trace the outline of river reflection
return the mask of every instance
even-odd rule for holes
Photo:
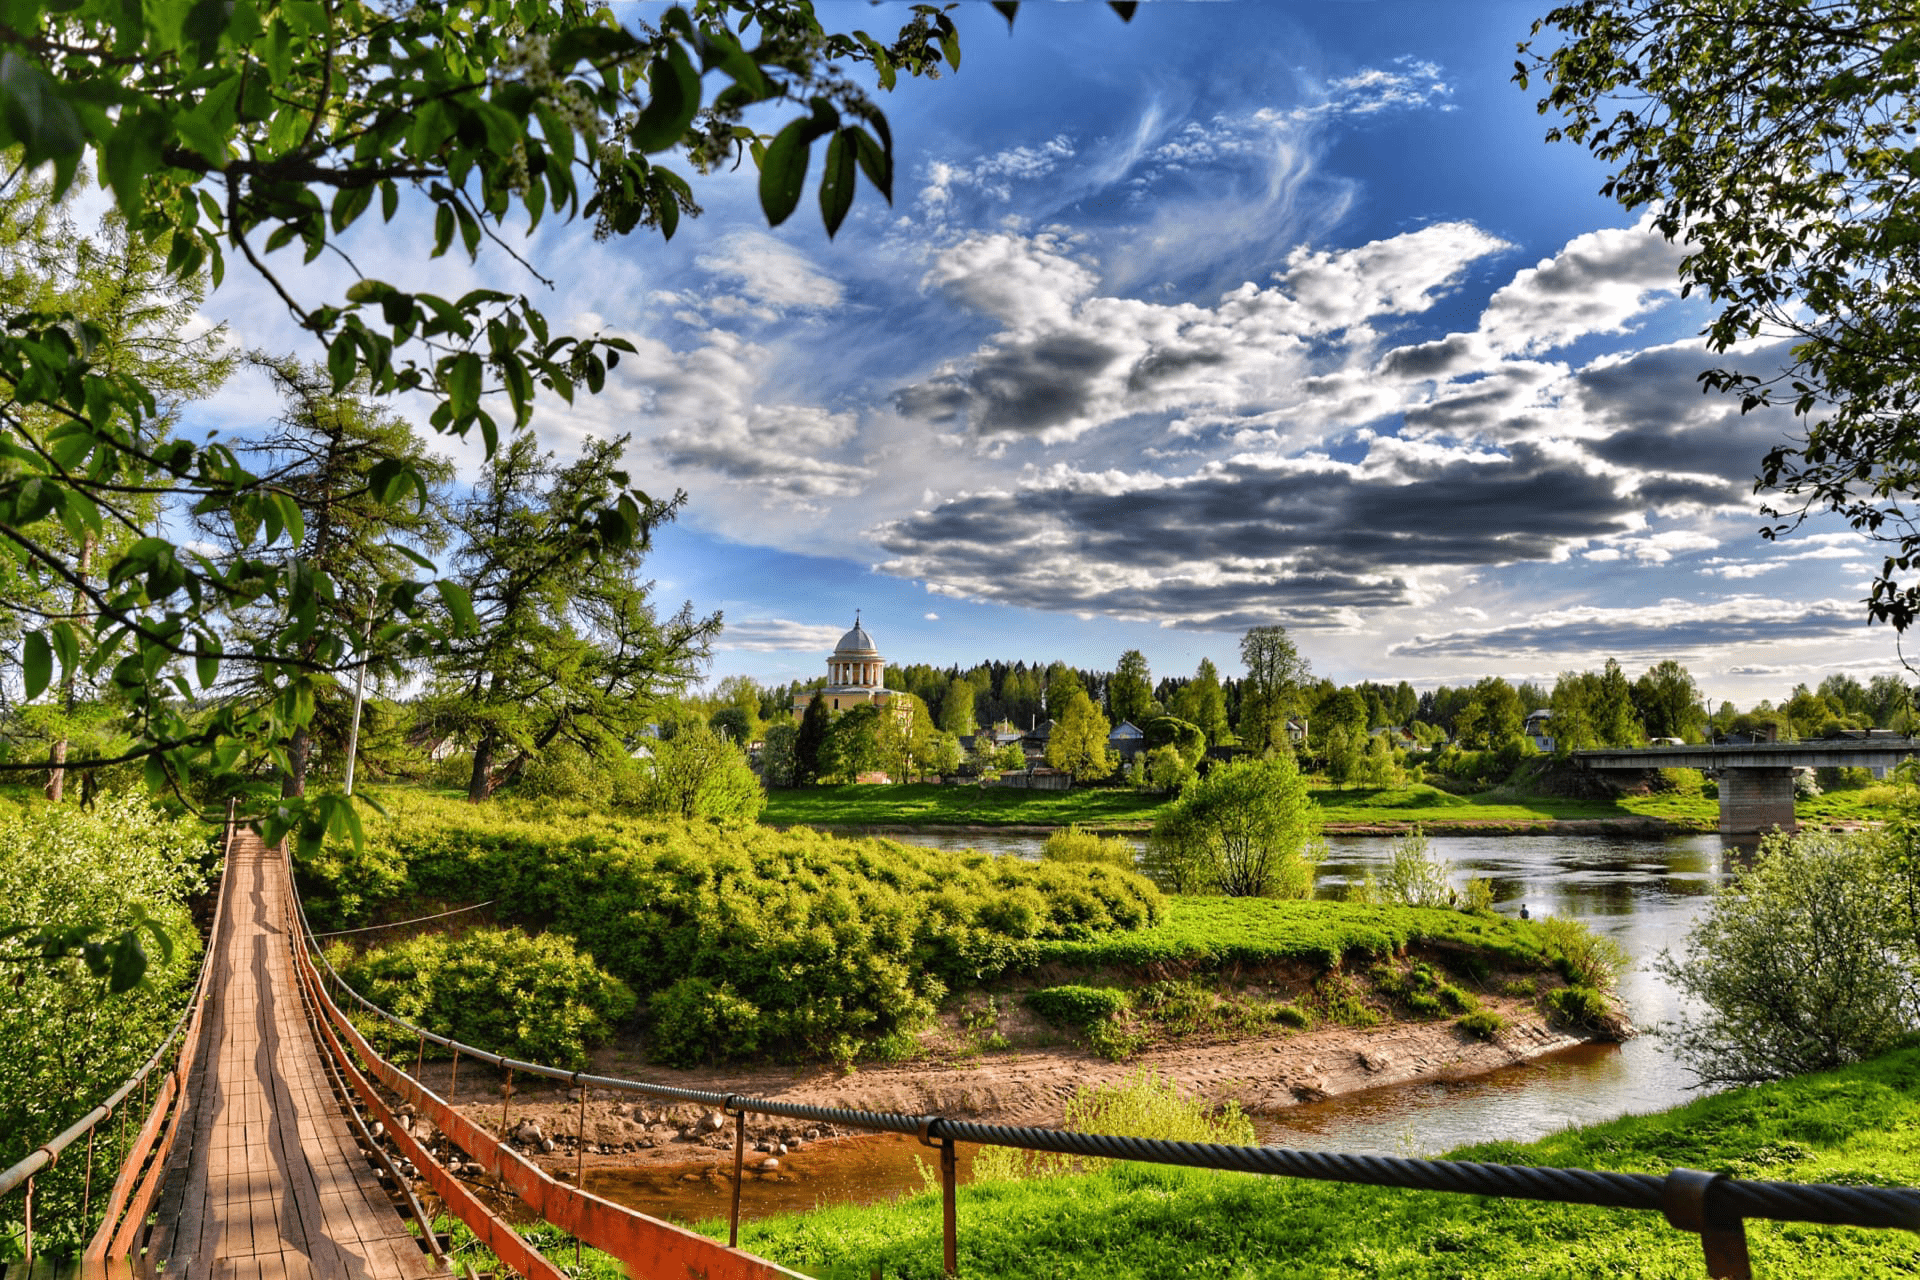
[[[1395,1086],[1302,1106],[1259,1119],[1262,1140],[1270,1144],[1377,1154],[1434,1153],[1472,1142],[1533,1139],[1559,1129],[1672,1106],[1699,1095],[1660,1035],[1646,1033],[1621,1045],[1588,1045],[1468,1081]],[[1678,1015],[1681,998],[1647,966],[1664,948],[1678,948],[1738,852],[1714,835],[1624,838],[1581,836],[1431,836],[1432,853],[1451,864],[1456,887],[1477,875],[1492,881],[1498,911],[1516,916],[1524,903],[1534,917],[1552,915],[1580,920],[1617,941],[1635,963],[1620,983],[1622,996],[1636,1025],[1646,1031]],[[1334,836],[1317,882],[1320,896],[1336,896],[1370,871],[1379,872],[1391,858],[1391,841],[1376,836]],[[916,832],[915,843],[1038,857],[1041,836],[934,836]]]

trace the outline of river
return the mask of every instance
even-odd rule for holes
[[[1268,1145],[1386,1155],[1433,1155],[1464,1144],[1497,1140],[1527,1141],[1566,1127],[1669,1107],[1695,1096],[1690,1078],[1658,1035],[1644,1034],[1623,1044],[1585,1045],[1474,1079],[1384,1087],[1255,1118],[1260,1138]],[[1730,852],[1719,837],[1619,838],[1584,836],[1451,836],[1430,838],[1432,853],[1452,865],[1454,884],[1483,875],[1493,883],[1498,911],[1579,919],[1616,940],[1634,961],[1620,992],[1636,1025],[1651,1029],[1679,1012],[1676,996],[1647,966],[1666,947],[1678,948],[1712,891],[1724,879]],[[836,1202],[872,1202],[923,1187],[914,1157],[928,1154],[912,1140],[878,1137],[817,1144],[792,1156],[778,1182],[744,1188],[743,1211],[749,1217]],[[650,1213],[685,1221],[725,1214],[729,1190],[724,1178],[663,1170],[596,1172],[592,1190]],[[1320,895],[1330,896],[1390,860],[1391,842],[1384,837],[1333,836],[1318,881]],[[914,833],[912,843],[1038,857],[1041,836]]]
[[[1377,1154],[1430,1154],[1479,1140],[1527,1141],[1566,1127],[1670,1107],[1696,1096],[1690,1075],[1673,1058],[1663,1037],[1647,1033],[1619,1045],[1588,1045],[1468,1081],[1394,1086],[1298,1107],[1260,1120],[1262,1140],[1275,1145]],[[1621,982],[1621,994],[1636,1025],[1649,1030],[1680,1012],[1676,994],[1647,965],[1666,947],[1678,948],[1714,888],[1724,879],[1729,851],[1718,835],[1627,838],[1578,836],[1431,836],[1431,852],[1451,865],[1456,886],[1477,875],[1491,879],[1499,911],[1515,915],[1525,903],[1532,914],[1578,919],[1617,941],[1635,963]],[[1390,860],[1391,840],[1375,836],[1334,836],[1317,881],[1320,896],[1331,896]],[[1037,856],[1042,837],[1002,835],[934,836],[916,832],[914,843]]]

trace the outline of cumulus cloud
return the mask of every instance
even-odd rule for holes
[[[1495,453],[1381,438],[1359,462],[1312,456],[1248,455],[1208,463],[1186,476],[1051,467],[1015,487],[960,495],[880,526],[874,536],[890,557],[878,567],[945,594],[1034,608],[1151,619],[1172,625],[1218,630],[1286,617],[1293,625],[1336,625],[1362,610],[1406,605],[1424,598],[1422,580],[1443,572],[1504,563],[1559,560],[1590,540],[1630,534],[1643,523],[1642,505],[1629,485],[1583,466],[1579,455],[1525,442]]]
[[[719,639],[715,643],[717,648],[756,652],[782,652],[797,651],[830,652],[837,643],[842,633],[840,626],[808,623],[779,618],[758,617],[741,619],[728,619]]]
[[[1059,443],[1134,414],[1179,412],[1186,432],[1231,417],[1313,410],[1317,345],[1340,333],[1364,350],[1371,343],[1370,322],[1429,310],[1474,261],[1508,246],[1468,223],[1442,223],[1345,250],[1295,249],[1267,288],[1249,282],[1221,297],[1216,305],[1158,304],[1099,293],[1095,273],[1054,236],[998,234],[971,236],[941,253],[924,279],[926,287],[1000,320],[1004,327],[972,354],[897,392],[895,407],[929,422],[958,425],[979,438],[1028,437]],[[1352,352],[1340,349],[1331,360],[1348,361]]]
[[[1502,627],[1422,634],[1387,647],[1389,656],[1425,658],[1445,657],[1502,660],[1547,654],[1598,657],[1617,654],[1668,656],[1749,645],[1759,636],[1773,643],[1858,637],[1865,625],[1857,603],[1842,600],[1790,601],[1744,594],[1711,601],[1670,599],[1638,607],[1580,606],[1541,612]]]
[[[1479,332],[1492,350],[1502,354],[1538,354],[1590,335],[1624,333],[1631,322],[1662,300],[1678,294],[1678,267],[1684,252],[1654,230],[1649,217],[1632,227],[1597,230],[1574,238],[1554,256],[1517,273],[1513,280],[1493,295],[1481,318]]]

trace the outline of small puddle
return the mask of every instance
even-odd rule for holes
[[[821,1141],[780,1158],[780,1169],[771,1175],[754,1172],[752,1162],[767,1157],[751,1154],[741,1193],[741,1219],[749,1220],[832,1205],[877,1203],[921,1192],[928,1186],[914,1160],[937,1180],[939,1152],[904,1134],[880,1134]],[[727,1216],[730,1211],[732,1170],[731,1162],[717,1165],[686,1165],[588,1170],[586,1188],[589,1192],[652,1216],[685,1224]],[[970,1181],[973,1148],[962,1143],[956,1148],[958,1180]]]

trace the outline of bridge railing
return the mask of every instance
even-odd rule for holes
[[[113,1144],[121,1150],[117,1173],[108,1191],[103,1222],[87,1250],[88,1258],[99,1258],[128,1219],[141,1220],[152,1193],[139,1194],[140,1174],[163,1166],[173,1130],[166,1122],[175,1115],[191,1065],[199,1020],[206,1001],[213,959],[224,921],[225,867],[234,837],[235,802],[229,801],[222,847],[222,878],[215,888],[215,913],[192,996],[163,1041],[144,1064],[90,1111],[0,1174],[0,1200],[24,1187],[23,1261],[30,1275],[34,1261],[34,1205],[37,1175],[55,1166],[62,1154],[85,1138],[81,1221],[90,1221],[97,1137],[100,1127],[118,1116],[121,1126]],[[130,1146],[124,1130],[130,1113],[142,1117]],[[128,1104],[136,1088],[141,1092],[137,1112]],[[170,1067],[160,1076],[156,1094],[153,1080],[164,1067]],[[139,1213],[129,1212],[137,1203]]]
[[[747,1115],[762,1115],[914,1137],[939,1153],[945,1273],[958,1275],[956,1143],[970,1143],[1039,1152],[1365,1185],[1660,1212],[1672,1227],[1699,1235],[1709,1277],[1752,1280],[1744,1223],[1750,1218],[1920,1232],[1920,1189],[1749,1180],[1680,1167],[1661,1175],[1306,1151],[1270,1147],[1178,1142],[828,1107],[596,1075],[505,1057],[413,1025],[365,999],[344,981],[314,940],[301,908],[299,932],[335,995],[418,1041],[422,1059],[428,1043],[452,1052],[455,1082],[463,1056],[506,1072],[509,1090],[515,1074],[561,1081],[577,1089],[581,1111],[580,1152],[584,1159],[586,1097],[591,1089],[715,1107],[735,1119],[729,1248],[738,1244]],[[375,1055],[360,1038],[359,1049],[377,1062],[383,1079],[410,1097],[426,1093],[424,1086]],[[506,1139],[507,1103],[503,1103],[501,1144]],[[477,1131],[479,1127],[461,1116],[457,1122]]]

